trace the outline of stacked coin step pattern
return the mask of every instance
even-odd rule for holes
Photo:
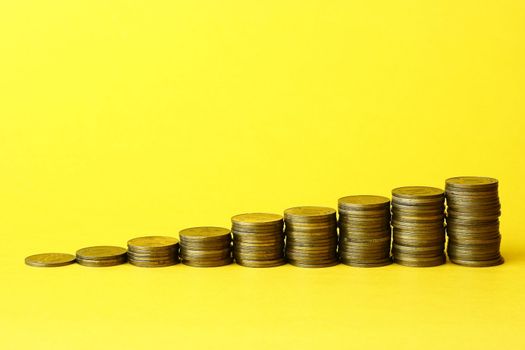
[[[411,186],[394,188],[390,204],[387,197],[368,195],[345,196],[338,200],[339,223],[336,210],[327,207],[305,206],[286,209],[284,215],[265,213],[240,214],[231,218],[232,228],[210,227],[194,227],[180,231],[180,244],[178,238],[166,236],[148,236],[135,238],[128,241],[128,250],[115,246],[95,246],[79,249],[75,255],[55,252],[36,254],[26,257],[25,262],[28,266],[43,267],[58,267],[76,263],[91,267],[103,267],[123,264],[127,261],[133,265],[141,267],[162,267],[179,263],[179,253],[185,265],[200,267],[212,267],[230,264],[234,261],[239,265],[258,268],[279,266],[287,262],[297,267],[316,268],[332,266],[341,262],[347,265],[358,267],[378,267],[394,263],[414,267],[438,266],[446,262],[445,248],[452,263],[469,267],[489,267],[505,263],[500,251],[501,242],[500,223],[501,209],[498,180],[490,177],[462,176],[450,178],[445,181],[445,189],[423,186]]]
[[[297,267],[312,268],[328,267],[338,264],[337,246],[338,242],[336,211],[333,208],[312,206],[303,206],[286,209],[284,213],[286,242],[286,256],[289,263]]]
[[[342,263],[348,265],[358,267],[378,267],[388,265],[392,263],[390,255],[391,245],[390,204],[390,199],[382,196],[366,195],[357,195],[340,198],[338,201],[339,221],[339,256]]]
[[[394,262],[402,265],[414,267],[428,267],[440,265],[446,263],[446,256],[444,252],[446,239],[444,222],[445,212],[445,195],[443,190],[438,188],[422,186],[408,186],[392,189],[392,210],[393,244],[392,251]]]
[[[125,263],[127,260],[127,250],[124,248],[116,246],[93,246],[80,249],[76,252],[76,259],[77,263],[84,266],[93,267],[105,267],[119,265]]]
[[[284,254],[285,240],[283,229],[284,225],[283,216],[278,214],[266,213],[246,213],[233,216],[231,219],[234,244],[234,255],[236,263],[242,266],[251,267],[273,267],[282,265],[286,263]]]
[[[140,267],[164,267],[173,265],[179,262],[178,256],[179,246],[179,242],[177,238],[166,236],[146,236],[132,239],[128,241],[128,260],[130,264]]]
[[[208,226],[204,227],[196,227],[184,229],[179,232],[180,244],[180,257],[183,264],[196,267],[215,267],[227,265],[233,263],[232,252],[232,241],[230,229],[219,227],[213,227]]]
[[[499,218],[501,214],[501,206],[498,191],[498,179],[483,177],[464,176],[447,179],[445,185],[447,205],[447,229],[448,241],[447,252],[451,262],[461,265],[473,267],[488,267],[502,264],[504,260],[500,253],[501,236],[499,229]]]

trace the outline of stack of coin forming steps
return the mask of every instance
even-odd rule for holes
[[[504,260],[500,253],[501,236],[499,230],[499,221],[501,207],[498,192],[498,181],[492,178],[480,177],[457,177],[446,180],[447,216],[447,233],[449,238],[447,252],[451,262],[461,265],[476,267],[484,267],[502,264]]]
[[[286,248],[286,255],[289,263],[295,266],[308,268],[325,267],[332,266],[338,264],[337,247],[338,241],[336,212],[333,208],[305,206],[287,209],[284,213],[285,220]]]
[[[339,224],[341,236],[338,240],[336,210],[324,207],[298,207],[287,209],[283,215],[257,213],[236,215],[232,219],[232,230],[215,227],[197,227],[180,231],[181,253],[184,264],[192,266],[211,267],[229,264],[234,260],[240,265],[252,267],[269,267],[283,265],[287,259],[290,264],[301,267],[326,267],[336,265],[340,260],[347,265],[363,267],[383,266],[390,263],[389,248],[392,240],[392,259],[398,264],[417,267],[436,266],[446,262],[444,250],[447,233],[449,239],[447,249],[451,262],[461,265],[474,267],[495,266],[505,262],[500,253],[501,237],[499,227],[501,208],[498,192],[498,180],[485,177],[454,177],[446,180],[447,224],[445,230],[445,192],[439,188],[417,186],[396,188],[392,191],[391,224],[393,228],[393,241],[389,224],[388,198],[377,196],[351,196],[340,198],[338,204],[340,217]],[[135,266],[148,267],[170,266],[179,262],[179,242],[175,237],[155,236],[133,238],[128,243],[128,249],[111,246],[98,246],[79,249],[75,255],[60,253],[47,253],[28,256],[25,260],[26,265],[41,267],[55,267],[68,265],[77,262],[82,265],[95,267],[118,265],[128,261]]]
[[[216,267],[231,264],[232,260],[231,234],[230,229],[218,227],[196,227],[183,230],[179,232],[180,242],[180,256],[183,264],[196,267]]]
[[[132,239],[128,241],[128,260],[130,264],[141,267],[159,267],[170,266],[178,263],[178,259],[179,243],[177,239],[173,237],[161,236],[147,236]]]
[[[234,242],[234,256],[237,264],[248,267],[272,267],[282,265],[286,262],[284,255],[284,248],[283,217],[277,214],[261,213],[250,213],[246,214],[242,214],[232,217],[232,230]]]
[[[338,202],[340,235],[339,240],[339,255],[342,263],[352,266],[361,267],[377,267],[391,264],[390,252],[391,244],[390,209],[390,200],[385,197],[369,195],[357,195],[340,198]]]
[[[77,263],[84,266],[95,267],[104,267],[117,265],[125,263],[127,259],[127,250],[121,247],[111,246],[94,246],[80,249],[76,253],[76,259]]]
[[[446,240],[444,222],[444,191],[438,188],[418,186],[396,188],[392,192],[392,210],[393,244],[392,254],[395,262],[402,265],[417,267],[427,267],[440,265],[446,262],[444,250]]]

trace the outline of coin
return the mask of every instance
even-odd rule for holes
[[[236,215],[231,218],[232,224],[246,226],[266,226],[269,224],[274,224],[282,227],[283,220],[283,216],[278,214],[268,213],[247,213],[243,214]]]
[[[369,262],[362,262],[361,260],[355,261],[351,259],[342,259],[341,262],[346,265],[354,267],[362,267],[366,268],[381,267],[386,266],[392,264],[392,260],[393,259],[389,258],[388,259],[384,259],[380,261],[374,262],[370,260],[367,261]]]
[[[355,195],[343,197],[338,200],[338,205],[340,213],[342,209],[348,209],[351,211],[355,211],[364,210],[371,211],[378,208],[390,208],[390,199],[386,197],[373,195]]]
[[[154,261],[171,260],[176,260],[177,258],[176,254],[169,254],[157,255],[139,254],[132,252],[128,252],[128,258],[130,261],[133,260],[143,260]]]
[[[301,206],[287,209],[284,213],[285,215],[285,220],[296,220],[297,222],[304,221],[314,221],[314,219],[321,221],[328,219],[335,218],[336,211],[334,209],[326,207],[310,206]]]
[[[303,259],[299,260],[288,259],[288,263],[289,263],[294,266],[298,267],[307,268],[321,268],[334,266],[340,263],[337,259],[321,261],[309,262]]]
[[[246,267],[259,268],[267,268],[280,266],[286,263],[286,261],[284,257],[273,259],[258,260],[239,258],[241,257],[236,257],[236,260],[238,264]]]
[[[60,253],[43,253],[29,256],[25,258],[25,264],[35,267],[56,267],[63,266],[75,263],[75,256],[70,254]]]
[[[410,267],[432,267],[441,265],[446,263],[446,256],[444,255],[436,257],[426,258],[413,258],[397,257],[394,254],[394,262],[398,264]]]
[[[128,249],[133,250],[159,250],[163,249],[172,248],[180,242],[174,237],[162,236],[146,236],[144,237],[140,237],[132,239],[128,241]]]
[[[111,259],[105,259],[101,260],[93,259],[81,259],[77,258],[77,263],[83,266],[92,267],[106,267],[118,265],[123,264],[126,262],[126,258],[124,255],[123,257]]]
[[[450,258],[451,262],[455,264],[470,267],[489,267],[496,266],[500,265],[504,263],[504,258],[500,256],[500,257],[495,258],[490,260],[477,261],[469,260],[463,260],[454,258]]]
[[[231,238],[231,233],[229,229],[220,227],[191,227],[193,228],[188,228],[180,231],[179,234],[180,237],[187,240],[222,240]]]
[[[173,259],[163,260],[143,261],[145,260],[134,260],[130,259],[129,262],[131,264],[138,267],[154,268],[155,267],[166,267],[171,266],[178,263],[178,261]]]
[[[121,247],[113,246],[91,246],[93,247],[88,247],[80,249],[76,252],[77,259],[96,260],[108,260],[126,256],[127,250]]]
[[[218,267],[227,265],[232,264],[234,258],[230,257],[226,257],[228,258],[221,259],[205,260],[201,259],[195,260],[189,260],[183,259],[182,262],[185,265],[195,267]]]
[[[450,178],[446,180],[446,186],[450,189],[462,190],[466,191],[471,190],[485,190],[489,189],[492,190],[497,189],[498,185],[498,180],[493,178],[488,177],[468,176],[463,176],[457,177]]]
[[[409,199],[414,198],[421,198],[419,199],[428,198],[440,198],[444,196],[444,191],[438,188],[425,186],[408,186],[396,188],[392,190],[392,196],[400,198],[405,198]]]

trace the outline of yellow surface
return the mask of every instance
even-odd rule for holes
[[[525,6],[523,1],[107,1],[16,1],[0,3],[0,231],[2,247],[0,258],[0,349],[181,349],[432,348],[523,349],[525,345],[525,214],[525,136]],[[52,269],[30,268],[22,263],[26,255],[50,251],[72,252],[87,245],[103,244],[124,245],[129,238],[147,234],[176,234],[182,228],[203,225],[228,226],[231,215],[254,211],[279,212],[294,205],[335,205],[339,196],[364,193],[388,195],[393,187],[418,184],[443,187],[446,177],[469,174],[498,177],[501,183],[503,251],[507,264],[496,268],[474,269],[451,265],[425,269],[391,266],[369,270],[340,266],[324,269],[303,269],[287,266],[271,269],[249,269],[234,265],[211,270],[181,266],[159,269],[139,269],[128,265],[101,269],[74,266]]]

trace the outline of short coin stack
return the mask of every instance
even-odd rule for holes
[[[232,229],[234,241],[234,256],[237,264],[248,267],[272,267],[282,265],[286,262],[284,255],[284,237],[283,228],[284,224],[282,215],[267,213],[249,213],[237,215],[232,217]]]
[[[57,267],[69,265],[75,263],[75,256],[70,254],[60,253],[40,253],[42,254],[37,254],[29,256],[25,258],[25,263],[30,266],[39,267]]]
[[[410,186],[393,189],[392,194],[393,258],[396,263],[407,266],[420,267],[427,267],[440,265],[446,262],[444,251],[446,238],[444,224],[444,191],[438,188],[419,186]]]
[[[390,209],[390,201],[387,197],[368,195],[357,195],[340,198],[338,202],[340,235],[339,242],[339,255],[342,263],[352,266],[361,267],[377,267],[391,264],[390,252],[391,244]]]
[[[501,236],[499,230],[499,220],[501,209],[498,192],[498,180],[484,177],[457,177],[446,180],[447,216],[447,233],[449,238],[447,252],[451,262],[461,265],[476,267],[482,267],[493,266],[502,264],[504,260],[500,253]]]
[[[93,246],[80,249],[76,253],[76,259],[77,263],[84,266],[93,267],[104,267],[117,265],[125,263],[127,259],[127,250],[121,247],[111,246]]]
[[[332,208],[308,206],[287,209],[284,213],[286,228],[285,227],[286,241],[286,255],[289,263],[295,266],[308,268],[325,267],[332,266],[338,264],[337,247],[338,241],[336,211]]]
[[[183,264],[196,267],[216,267],[231,264],[232,260],[231,234],[230,229],[218,227],[195,227],[182,230],[179,232],[180,242],[180,256]]]
[[[178,257],[179,243],[177,239],[173,237],[161,236],[147,236],[143,237],[135,238],[128,241],[128,260],[130,264],[141,267],[159,267],[170,266],[179,262]]]

